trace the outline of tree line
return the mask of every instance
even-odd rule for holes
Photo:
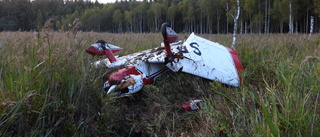
[[[47,20],[51,19],[53,23],[52,31],[67,31],[71,29],[70,26],[76,18],[81,21],[81,27],[78,28],[83,31],[109,32],[113,33],[132,32],[136,33],[151,32],[157,32],[163,22],[169,22],[174,29],[178,32],[215,33],[232,33],[234,21],[232,17],[236,11],[237,7],[236,0],[145,0],[141,1],[131,0],[119,0],[114,3],[102,4],[98,2],[92,2],[88,0],[14,0],[0,0],[0,31],[25,31],[38,30],[42,28]],[[320,25],[318,25],[320,12],[320,0],[240,0],[240,15],[238,21],[238,33],[292,33],[296,32],[301,33],[309,33],[312,25],[315,33],[319,31]]]

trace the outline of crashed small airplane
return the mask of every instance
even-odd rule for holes
[[[109,79],[104,84],[104,93],[120,96],[136,93],[141,90],[144,85],[152,84],[155,82],[156,78],[168,71],[179,72],[183,72],[211,80],[221,82],[221,83],[235,87],[240,87],[241,79],[240,73],[243,69],[240,59],[235,49],[231,49],[217,43],[208,40],[198,36],[193,33],[186,39],[184,43],[180,41],[177,42],[178,36],[176,32],[170,27],[169,23],[163,23],[161,27],[161,31],[164,39],[160,47],[116,58],[113,53],[123,50],[119,47],[108,43],[102,40],[99,40],[88,48],[86,52],[93,55],[97,55],[101,56],[105,55],[108,59],[101,60],[94,63],[96,65],[105,65],[108,69],[113,68],[120,68],[115,72],[109,75]]]

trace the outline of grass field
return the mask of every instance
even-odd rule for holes
[[[162,39],[160,33],[127,34],[89,33],[80,32],[75,36],[68,33],[51,32],[47,33],[27,32],[0,32],[0,136],[140,136],[184,136],[284,136],[320,136],[320,98],[320,35],[316,34],[311,37],[304,34],[258,34],[238,35],[236,48],[245,69],[242,75],[243,79],[242,86],[238,88],[231,88],[211,81],[186,74],[168,73],[159,78],[155,85],[146,86],[142,91],[129,97],[117,98],[104,95],[101,91],[104,80],[102,74],[106,72],[106,68],[95,68],[89,63],[100,58],[86,54],[84,50],[97,40],[101,39],[125,49],[117,55],[124,55],[159,46]],[[181,107],[182,103],[190,99],[202,99],[199,111],[185,112]],[[230,47],[232,38],[232,34],[224,35],[199,35],[203,37]],[[180,33],[180,38],[189,35]]]

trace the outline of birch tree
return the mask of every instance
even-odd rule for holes
[[[278,31],[281,33],[283,33],[284,29],[284,24],[289,22],[289,14],[290,14],[289,12],[290,10],[288,5],[290,4],[286,1],[284,0],[274,0],[273,5],[273,7],[270,12],[271,12],[272,16],[272,19],[279,23],[278,25],[280,26],[274,26],[272,27],[277,28],[279,27]]]
[[[162,12],[161,12],[163,9],[161,4],[156,2],[154,3],[152,3],[149,9],[148,14],[149,18],[148,18],[149,20],[152,16],[153,17],[153,21],[150,20],[149,23],[149,25],[153,24],[150,22],[153,22],[155,32],[156,30],[157,32],[157,28],[160,26],[159,23],[160,25],[159,21],[162,14]]]
[[[187,18],[188,14],[187,16],[187,10],[188,10],[187,8],[188,4],[187,6],[187,1],[181,1],[177,4],[177,8],[180,13],[181,13],[182,17],[179,18],[184,22],[183,25],[183,32],[187,31],[188,27],[185,23],[186,22],[188,22]]]
[[[244,3],[244,9],[248,15],[250,25],[252,22],[252,15],[254,14],[255,6],[256,8],[255,4],[255,0],[245,0]],[[245,33],[247,33],[247,22],[245,22]],[[252,27],[250,27],[250,33],[252,33]]]
[[[145,16],[147,12],[148,6],[146,1],[144,1],[139,3],[138,3],[136,7],[133,8],[134,13],[133,11],[134,18],[133,16],[134,20],[133,18],[134,22],[134,27],[137,31],[138,29],[138,32],[142,33],[144,30],[143,28],[145,27],[143,26],[145,22]]]
[[[186,19],[189,23],[188,24],[188,29],[190,33],[193,32],[194,32],[195,26],[195,10],[192,4],[188,4],[188,8],[187,13],[188,17],[187,15]]]
[[[204,26],[203,23],[204,25],[203,20],[204,20],[203,16],[205,15],[206,7],[207,7],[206,4],[206,0],[198,0],[197,5],[198,6],[203,8],[198,9],[200,10],[200,33],[201,33],[205,32],[202,30],[204,30]]]
[[[214,0],[213,9],[215,9],[216,21],[216,30],[218,34],[221,32],[220,30],[221,14],[222,14],[224,10],[222,4],[222,0]],[[210,22],[208,22],[210,26],[209,27],[210,31],[209,29],[209,33],[212,33],[212,28],[211,28],[212,26]],[[208,14],[208,15],[207,19],[208,17],[208,21],[210,17],[208,16],[212,14]]]
[[[118,28],[119,29],[113,31],[117,32],[122,32],[122,27],[123,15],[119,9],[118,9],[114,11],[113,17],[113,21]]]
[[[133,31],[132,30],[132,13],[133,12],[129,11],[126,10],[124,14],[125,22],[126,22],[126,26],[127,30]]]
[[[172,3],[170,7],[169,7],[167,12],[167,16],[171,23],[170,23],[172,28],[174,29],[175,24],[175,20],[177,9],[177,7],[175,3]]]
[[[227,10],[230,11],[230,8],[232,8],[232,10],[233,11],[229,12],[232,17],[234,22],[233,34],[232,49],[234,49],[236,44],[236,37],[237,33],[238,21],[240,14],[240,0],[236,0],[236,2],[237,6],[235,8],[233,5],[232,6],[230,1],[227,1]]]
[[[292,0],[289,0],[289,33],[293,33],[294,31],[293,20],[293,18],[292,13],[293,15],[292,10]]]
[[[314,17],[312,15],[310,18],[310,32],[309,37],[311,37],[313,33],[314,21]]]
[[[265,3],[265,22],[264,33],[269,33],[270,18],[270,0],[266,0]]]

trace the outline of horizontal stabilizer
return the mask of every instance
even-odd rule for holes
[[[86,48],[86,52],[92,55],[97,55],[101,56],[105,55],[105,54],[104,50],[108,50],[107,49],[112,51],[112,53],[115,53],[120,51],[123,50],[122,48],[111,44],[106,43],[104,44],[99,43],[96,43],[92,44],[87,50]]]

